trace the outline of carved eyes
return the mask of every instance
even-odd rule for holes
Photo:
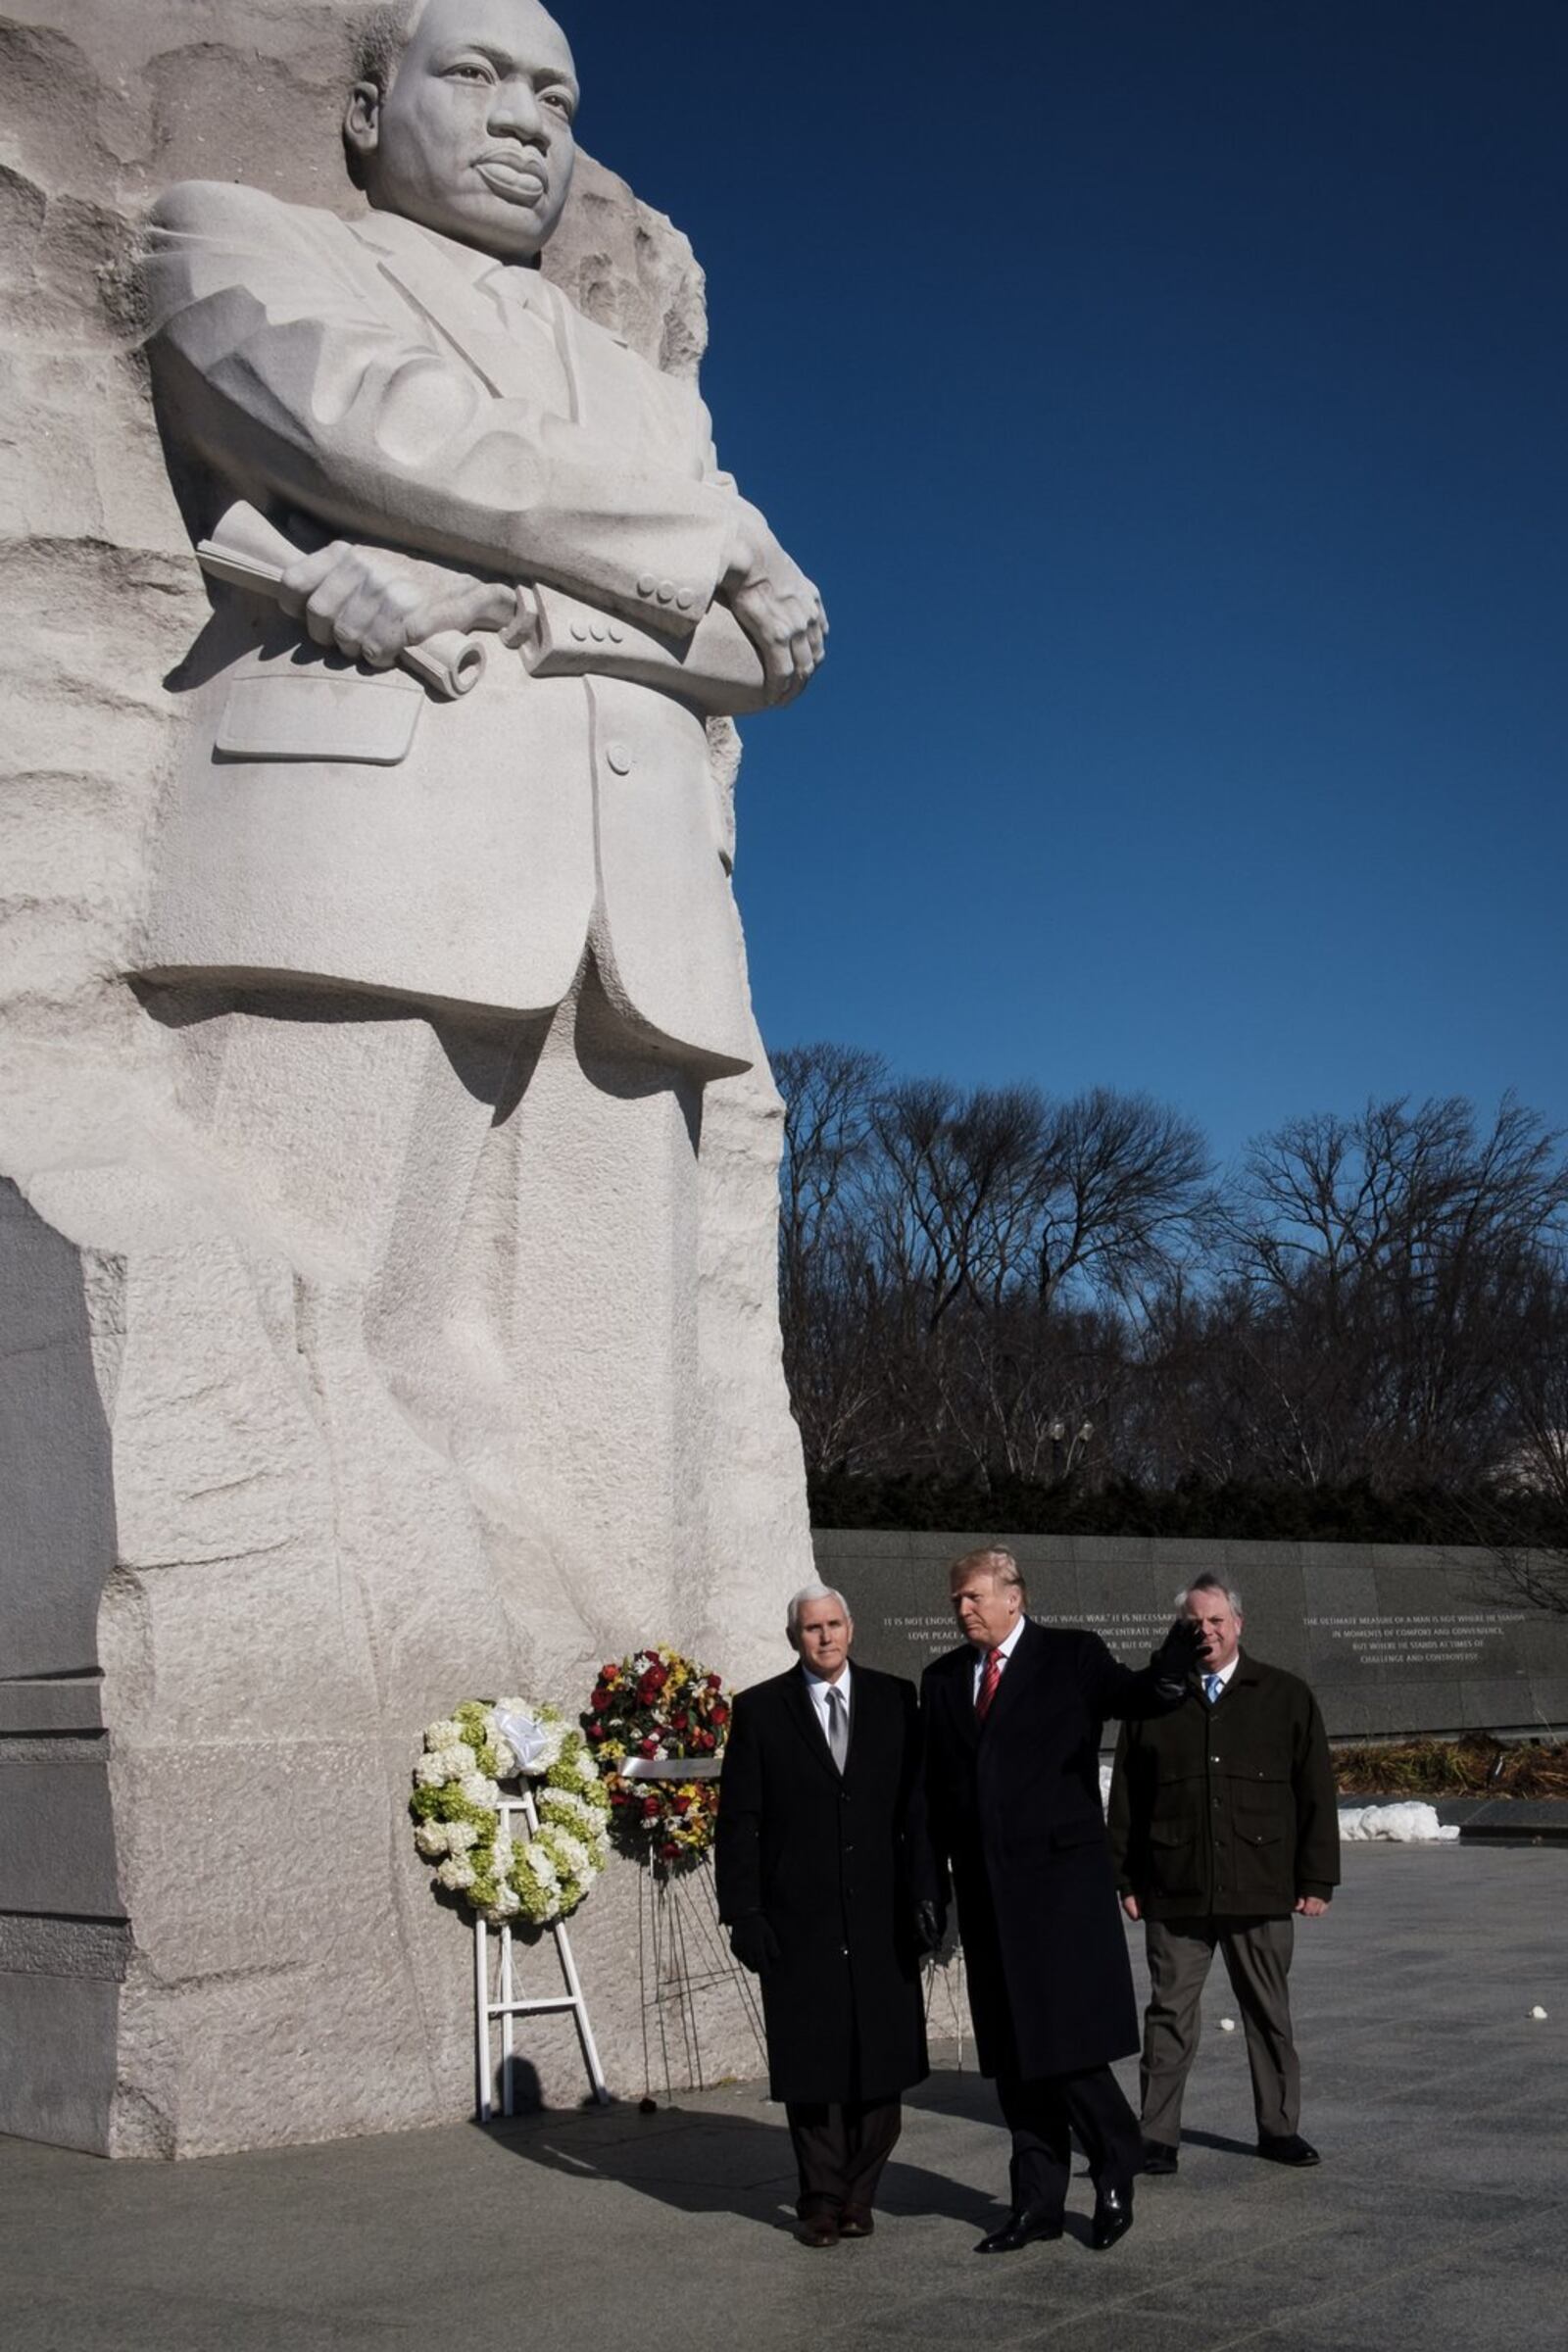
[[[498,87],[501,81],[497,71],[487,60],[467,59],[455,62],[444,70],[441,77],[485,87]],[[575,101],[567,89],[556,84],[533,92],[537,105],[560,118],[568,126],[574,119]]]

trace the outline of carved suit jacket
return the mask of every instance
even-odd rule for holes
[[[191,722],[160,828],[146,934],[135,968],[152,977],[329,983],[441,1004],[537,1012],[563,1000],[590,944],[612,1002],[648,1046],[713,1073],[745,1067],[755,1052],[727,858],[727,815],[709,762],[704,710],[757,707],[757,697],[695,683],[703,636],[737,624],[711,601],[730,548],[736,493],[714,466],[707,411],[691,386],[662,375],[531,270],[508,268],[400,217],[374,213],[351,222],[226,183],[186,183],[154,209],[145,269],[155,398],[188,522],[199,535],[239,496],[300,541],[314,531],[409,550],[563,596],[600,675],[538,676],[496,639],[477,689],[444,704],[400,670],[379,673],[321,650],[261,595],[217,590],[214,620],[188,663]],[[640,672],[627,648],[657,648]]]

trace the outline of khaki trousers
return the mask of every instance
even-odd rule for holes
[[[1297,2132],[1299,2112],[1299,2069],[1292,2034],[1287,1982],[1294,1945],[1294,1921],[1289,1915],[1279,1918],[1211,1917],[1144,1923],[1152,1995],[1146,2014],[1141,2073],[1142,2131],[1146,2138],[1173,2146],[1179,2143],[1183,2091],[1200,2038],[1200,1998],[1216,1947],[1220,1950],[1244,2023],[1258,2133],[1282,2138]]]

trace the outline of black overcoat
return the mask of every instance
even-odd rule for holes
[[[1099,1788],[1099,1755],[1105,1718],[1157,1714],[1176,1702],[1158,1691],[1153,1669],[1129,1670],[1090,1632],[1045,1629],[1026,1619],[983,1724],[974,1708],[975,1648],[966,1642],[928,1667],[922,1683],[927,1804],[932,1843],[953,1874],[981,2072],[1034,2078],[1075,2072],[1129,2055],[1140,2046],[1137,2009]]]
[[[1123,1726],[1108,1814],[1119,1887],[1137,1894],[1145,1918],[1167,1920],[1212,1915],[1283,1918],[1301,1895],[1329,1899],[1340,1875],[1337,1786],[1322,1717],[1309,1687],[1298,1678],[1243,1653],[1216,1703],[1210,1706],[1196,1683],[1178,1709],[1157,1721]]]
[[[850,1734],[846,1769],[839,1775],[799,1668],[741,1692],[735,1701],[720,1786],[715,1859],[719,1914],[726,1923],[760,1910],[778,1938],[782,1957],[760,1979],[772,2098],[796,2102],[888,2098],[924,2078],[927,2069],[922,1997],[914,1939],[910,1846],[919,1810],[919,1741],[916,1694],[911,1684],[852,1663]]]

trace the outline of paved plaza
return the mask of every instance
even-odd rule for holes
[[[1568,2006],[1568,1853],[1560,1847],[1483,1849],[1348,1847],[1346,1884],[1327,1920],[1298,1934],[1295,1998],[1307,2081],[1303,2124],[1326,2162],[1298,2176],[1254,2158],[1243,2036],[1218,2025],[1234,2006],[1218,1967],[1205,2002],[1205,2038],[1189,2092],[1180,2177],[1141,2183],[1133,2235],[1103,2257],[1088,2250],[1089,2182],[1075,2180],[1068,2238],[1001,2259],[976,2259],[972,2243],[998,2217],[1006,2148],[985,2084],[950,2064],[914,2095],[872,2240],[810,2254],[790,2237],[791,2160],[782,2120],[753,2083],[691,2096],[648,2119],[635,2106],[181,2164],[116,2163],[0,2139],[0,2338],[9,2352],[461,2352],[514,2344],[557,2352],[687,2352],[711,2348],[1060,2345],[1064,2352],[1559,2352],[1568,2268],[1563,2052]]]

